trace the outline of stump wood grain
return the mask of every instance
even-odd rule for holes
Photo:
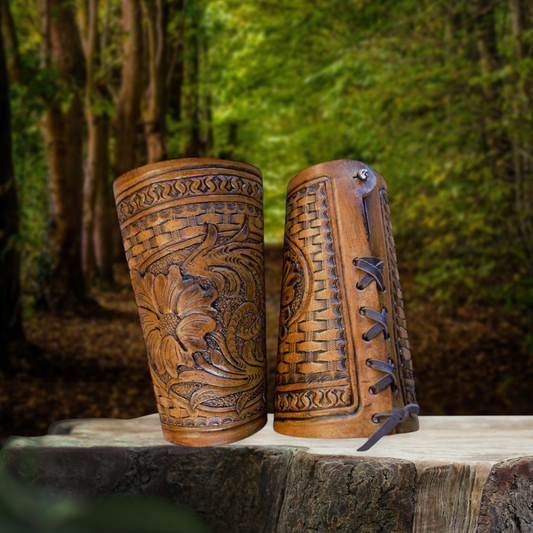
[[[53,423],[47,436],[28,438],[13,437],[7,442],[3,459],[16,476],[60,496],[101,498],[106,495],[137,495],[160,496],[186,506],[198,513],[213,532],[254,533],[332,532],[399,533],[500,533],[533,532],[533,416],[420,417],[420,432],[387,436],[367,453],[355,452],[365,439],[320,440],[291,437],[273,432],[271,414],[267,425],[262,431],[240,442],[211,448],[190,448],[169,444],[163,437],[158,415],[132,420],[73,420]]]

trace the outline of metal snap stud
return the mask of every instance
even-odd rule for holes
[[[360,169],[357,174],[358,179],[362,181],[366,181],[367,180],[369,176],[369,172],[368,169],[364,168],[362,169]]]

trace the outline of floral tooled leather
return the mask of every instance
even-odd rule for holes
[[[265,372],[265,327],[262,192],[260,172],[248,165],[221,160],[193,159],[165,162],[138,169],[121,177],[115,184],[115,194],[125,249],[137,303],[164,434],[169,441],[190,445],[207,445],[231,442],[254,432],[266,423]]]

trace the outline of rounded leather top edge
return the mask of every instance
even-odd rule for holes
[[[366,164],[355,160],[344,159],[320,163],[312,166],[302,171],[290,180],[287,187],[287,191],[290,192],[295,188],[308,180],[316,177],[325,176],[333,178],[344,176],[356,177],[357,173],[362,169],[368,169],[376,175],[379,185],[383,184],[386,189],[386,181],[382,176]]]
[[[257,168],[247,163],[216,158],[184,158],[180,159],[173,159],[145,165],[131,170],[116,178],[113,183],[113,189],[116,196],[126,189],[137,183],[144,181],[160,173],[170,172],[174,171],[178,172],[190,170],[213,169],[219,168],[222,170],[232,170],[248,172],[261,180],[262,176],[261,171]]]

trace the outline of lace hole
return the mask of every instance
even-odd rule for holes
[[[377,425],[380,423],[378,419],[374,414],[372,417],[372,422]]]
[[[397,387],[393,387],[392,390],[393,393],[396,394],[398,393],[398,389]]]
[[[360,307],[359,312],[360,315],[362,316],[366,316],[364,309],[364,307]]]
[[[364,333],[362,336],[363,341],[367,343],[369,343],[371,339],[367,339]]]
[[[369,390],[370,395],[374,396],[378,395],[377,394],[375,390],[374,387],[369,387],[368,392]]]
[[[366,364],[370,369],[372,365],[371,360],[372,359],[367,359],[366,362]]]
[[[385,340],[388,341],[392,340],[391,339],[390,335],[388,335]]]
[[[394,362],[391,358],[387,358],[389,359],[387,360],[388,364],[392,367],[394,367]]]

